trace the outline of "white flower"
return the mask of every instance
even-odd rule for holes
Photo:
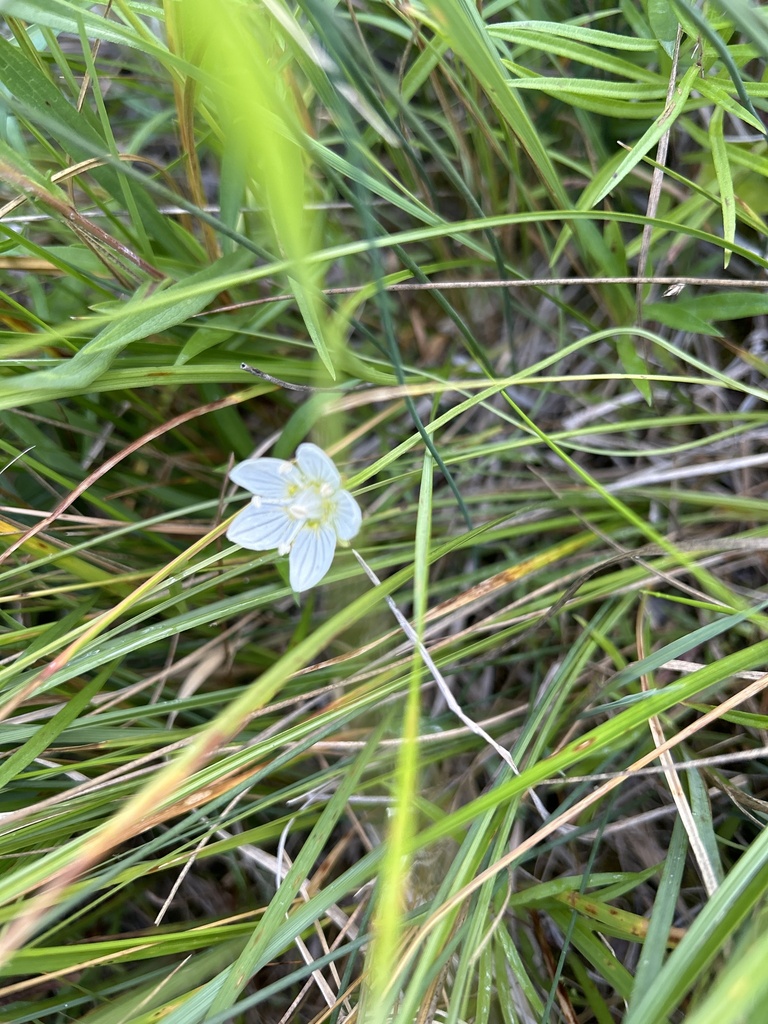
[[[350,541],[360,529],[362,518],[359,506],[350,493],[341,487],[341,477],[332,460],[315,444],[305,443],[298,446],[295,463],[273,458],[250,459],[235,466],[229,474],[230,479],[253,494],[250,504],[234,518],[226,533],[229,540],[251,550],[264,551],[277,548],[279,554],[289,554],[290,586],[299,593],[316,585],[330,569],[337,541]]]

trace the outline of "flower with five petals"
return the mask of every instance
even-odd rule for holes
[[[331,459],[315,444],[305,443],[298,447],[294,463],[269,457],[248,460],[233,467],[229,475],[231,480],[254,494],[249,505],[234,518],[227,531],[228,540],[251,550],[264,551],[276,548],[280,555],[289,554],[289,578],[292,589],[297,592],[307,590],[320,582],[330,568],[337,543],[351,540],[358,532],[362,519],[359,505],[350,493],[342,488],[340,475]]]

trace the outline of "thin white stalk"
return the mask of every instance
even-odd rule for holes
[[[395,618],[411,644],[418,652],[438,687],[449,708],[454,714],[469,730],[491,746],[516,775],[521,774],[509,752],[498,743],[477,723],[464,712],[428,651],[410,624],[389,595],[385,595],[385,600]],[[356,549],[352,548],[354,555],[371,582],[376,586],[381,586],[381,582],[372,569]],[[543,820],[549,819],[549,814],[543,804],[534,791],[530,790],[529,793],[533,803]]]

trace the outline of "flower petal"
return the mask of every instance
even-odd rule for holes
[[[279,548],[281,544],[289,544],[297,523],[287,514],[286,510],[278,506],[267,506],[257,507],[251,503],[238,514],[228,528],[226,536],[232,542],[254,551],[262,551]]]
[[[338,539],[345,541],[351,540],[359,531],[362,520],[362,515],[359,505],[352,495],[347,490],[339,490],[335,496],[336,504],[336,511],[333,523]]]
[[[229,474],[230,479],[239,486],[265,499],[279,500],[286,497],[289,484],[298,482],[298,473],[292,463],[274,458],[259,458],[245,461],[234,466]]]
[[[305,525],[298,534],[290,552],[289,563],[290,572],[289,576],[292,589],[298,593],[315,586],[326,574],[330,568],[336,545],[336,535],[332,527]]]
[[[333,462],[325,452],[317,446],[311,443],[300,444],[296,453],[296,461],[300,470],[309,481],[330,484],[334,490],[340,487],[341,479],[339,472]]]

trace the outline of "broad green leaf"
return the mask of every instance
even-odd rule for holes
[[[675,42],[679,23],[672,4],[667,0],[647,0],[647,11],[649,24],[656,38],[669,57],[671,58],[674,52]]]
[[[71,358],[50,368],[27,373],[21,378],[6,378],[0,381],[0,409],[15,407],[23,398],[23,405],[87,391],[96,379],[108,370],[120,352],[134,341],[143,339],[185,322],[189,317],[203,309],[219,291],[218,279],[232,263],[231,258],[226,258],[150,297],[139,295],[128,301],[113,322],[103,329]]]
[[[689,316],[699,321],[714,322],[762,316],[768,314],[768,295],[763,291],[750,291],[746,289],[687,296],[685,291],[677,298],[649,305],[644,308],[648,311],[653,310],[653,315],[662,322],[669,322],[662,319],[664,309],[676,311],[673,315]]]
[[[643,319],[646,324],[660,323],[678,330],[706,336],[721,337],[721,332],[708,320],[704,319],[689,307],[683,307],[675,301],[644,304],[643,309]]]

